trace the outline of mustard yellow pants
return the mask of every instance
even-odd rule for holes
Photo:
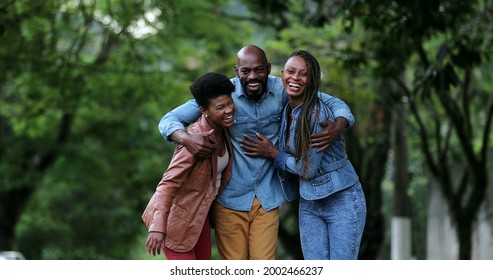
[[[279,226],[279,207],[267,212],[265,212],[257,198],[255,198],[250,212],[231,210],[215,202],[214,207],[214,221],[217,247],[221,259],[226,260],[275,260],[275,252]]]

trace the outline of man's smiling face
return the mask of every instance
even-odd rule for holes
[[[250,49],[247,49],[239,53],[237,60],[237,64],[235,68],[236,74],[239,79],[246,94],[250,97],[257,99],[265,92],[267,84],[267,80],[269,73],[270,75],[271,67],[267,61],[263,53],[253,48]]]

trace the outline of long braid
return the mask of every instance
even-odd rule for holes
[[[298,56],[304,59],[307,64],[309,74],[304,94],[304,101],[301,110],[301,112],[298,117],[298,123],[295,136],[295,145],[296,151],[295,158],[297,161],[302,160],[303,175],[307,176],[309,175],[311,155],[310,135],[311,135],[316,122],[312,122],[312,114],[318,102],[318,96],[317,94],[319,90],[321,81],[321,73],[320,66],[315,57],[308,52],[303,50],[299,50],[291,54],[289,57]],[[319,109],[315,114],[315,118],[317,121],[319,114]]]

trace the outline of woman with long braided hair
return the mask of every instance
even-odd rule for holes
[[[328,120],[340,126],[339,118],[335,119],[333,114],[320,99],[321,70],[317,59],[307,51],[299,50],[290,55],[282,71],[282,79],[289,102],[284,110],[277,149],[269,139],[260,134],[257,135],[258,139],[246,136],[242,146],[252,155],[272,158],[282,180],[284,188],[300,188],[299,222],[302,251],[305,259],[357,259],[366,218],[366,202],[360,181],[345,151],[344,139],[340,136],[322,153],[310,145],[310,135],[319,131],[323,128],[320,123]]]

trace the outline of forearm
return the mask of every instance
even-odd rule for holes
[[[180,106],[172,110],[162,117],[159,123],[158,127],[160,132],[165,139],[170,142],[176,141],[176,143],[182,143],[175,140],[180,140],[179,136],[185,136],[185,134],[181,134],[179,131],[177,135],[174,133],[180,130],[185,133],[185,126],[195,121],[201,114],[196,102],[193,99]],[[177,137],[177,139],[173,138]]]
[[[168,137],[169,139],[170,140],[179,144],[184,144],[188,136],[188,134],[185,130],[181,129],[178,129],[171,133],[172,134]]]
[[[349,106],[343,101],[340,99],[335,97],[328,94],[319,92],[319,97],[322,101],[331,111],[333,115],[336,119],[339,118],[343,118],[347,121],[343,129],[348,128],[353,126],[355,122],[355,119],[351,111]]]
[[[348,128],[348,120],[344,117],[337,117],[335,122],[336,124],[336,128],[335,128],[338,135],[339,137],[340,135],[344,129]]]
[[[308,171],[309,172],[305,172],[301,160],[296,160],[294,156],[284,151],[279,151],[274,160],[274,164],[275,168],[282,171],[286,171],[296,175],[301,176],[308,179],[314,177],[320,165],[322,157],[322,153],[317,153],[314,147],[311,152],[312,153],[310,161],[310,167]]]
[[[164,116],[163,117],[159,123],[158,127],[161,134],[164,138],[166,141],[174,143],[181,143],[177,141],[176,140],[174,134],[178,131],[185,131],[185,125],[181,123],[176,121],[170,120],[170,116],[169,113]]]

